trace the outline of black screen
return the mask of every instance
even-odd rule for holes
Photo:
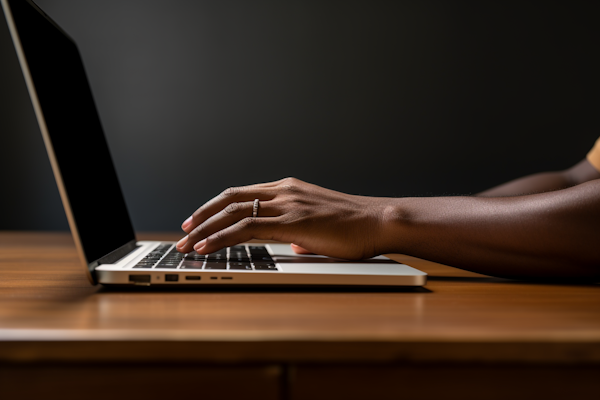
[[[9,3],[52,144],[87,262],[91,263],[135,239],[134,232],[115,170],[79,52],[74,42],[29,1],[19,0],[10,0]]]

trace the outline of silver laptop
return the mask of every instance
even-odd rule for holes
[[[46,147],[76,246],[91,284],[120,285],[280,285],[423,286],[427,280],[425,273],[381,256],[360,262],[348,262],[315,255],[296,255],[287,244],[242,244],[207,255],[178,253],[171,242],[137,241],[115,170],[79,52],[74,41],[31,0],[1,0],[3,8]]]

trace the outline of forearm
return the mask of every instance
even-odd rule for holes
[[[498,186],[477,194],[480,197],[496,197],[517,196],[529,194],[548,192],[572,187],[581,183],[596,179],[600,179],[600,172],[586,159],[584,159],[570,168],[563,171],[540,173],[523,177]]]
[[[477,194],[480,197],[498,197],[515,196],[538,193],[547,192],[567,188],[573,186],[572,182],[569,180],[568,175],[561,171],[559,172],[545,172],[527,176],[505,183]]]
[[[489,275],[520,278],[577,278],[600,279],[600,181],[596,180],[564,190],[525,196],[498,198],[459,197],[415,198],[395,199],[393,204],[388,206],[384,214],[384,247],[383,252],[399,252]]]

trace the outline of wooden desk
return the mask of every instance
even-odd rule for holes
[[[90,285],[82,272],[70,234],[0,232],[0,399],[44,398],[77,399],[123,398],[158,399],[173,398],[175,392],[186,398],[312,399],[329,398],[492,399],[573,398],[600,394],[600,285],[531,284],[491,278],[404,256],[393,257],[430,274],[427,290],[375,292],[362,291],[258,291],[246,290],[214,291],[116,291]],[[141,234],[140,239],[177,240],[178,234]]]

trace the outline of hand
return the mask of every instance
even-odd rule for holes
[[[201,254],[206,254],[253,239],[292,242],[296,244],[295,252],[310,252],[345,259],[364,259],[380,254],[378,250],[382,228],[384,211],[387,199],[350,195],[330,190],[292,178],[287,178],[279,181],[242,187],[229,188],[205,204],[183,223],[182,228],[188,235],[179,241],[176,250],[186,253],[195,250]],[[254,199],[260,199],[260,204],[257,218],[252,217]]]

